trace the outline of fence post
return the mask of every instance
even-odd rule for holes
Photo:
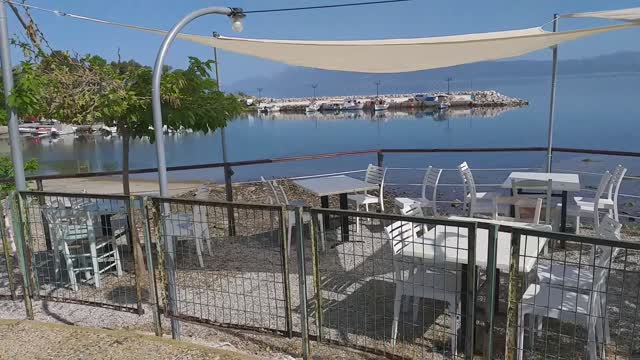
[[[167,298],[168,306],[167,306],[171,324],[172,339],[179,340],[181,335],[180,323],[176,318],[178,315],[177,299],[176,282],[176,267],[175,258],[176,250],[173,236],[162,236],[166,233],[165,228],[166,224],[162,219],[166,216],[170,216],[171,211],[170,204],[164,204],[160,207],[162,212],[159,211],[159,222],[160,238],[165,241],[164,248],[166,252],[165,257],[165,262],[167,278]]]
[[[318,246],[318,239],[316,235],[316,229],[320,230],[318,217],[311,213],[311,227],[310,231],[311,235],[312,257],[313,266],[314,286],[316,302],[316,317],[317,337],[317,341],[321,342],[323,338],[323,333],[322,326],[323,322],[322,317],[322,306],[321,285],[319,261]],[[323,237],[323,234],[319,235]]]
[[[303,207],[296,207],[295,212],[296,226],[296,230],[298,242],[298,278],[299,282],[300,314],[300,319],[302,340],[303,358],[304,360],[308,360],[310,355],[310,349],[308,329],[307,297],[305,263],[304,246],[304,232],[303,211]]]
[[[159,203],[147,197],[145,205],[150,219],[150,230],[153,229],[153,231],[150,235],[152,236],[156,246],[158,281],[161,284],[156,286],[158,306],[165,311],[165,315],[169,316],[167,304],[167,293],[168,285],[167,276],[165,271],[166,267],[164,244],[162,242],[162,230],[160,219],[161,219],[160,212]]]
[[[155,276],[155,271],[153,262],[151,238],[151,232],[150,227],[152,223],[149,218],[149,210],[153,208],[150,200],[146,197],[140,199],[142,215],[144,238],[144,245],[146,257],[149,286],[149,301],[152,308],[153,321],[154,325],[154,331],[156,336],[162,336],[161,316],[160,309],[158,302],[159,297],[158,294],[158,289]],[[159,229],[155,228],[153,232],[157,233]]]
[[[465,347],[465,358],[469,360],[473,359],[474,355],[475,324],[476,283],[476,242],[477,224],[475,223],[468,227],[468,240],[467,273],[467,286],[466,315],[466,329],[462,329],[466,332]]]
[[[143,296],[143,287],[142,280],[145,274],[145,268],[142,249],[140,244],[138,230],[134,214],[134,209],[136,206],[136,202],[140,203],[141,201],[134,196],[130,196],[126,205],[127,209],[130,239],[133,252],[135,275],[135,279],[137,307],[138,314],[141,315],[145,312],[142,306]]]
[[[489,229],[488,236],[487,279],[487,283],[489,287],[488,295],[487,308],[488,320],[485,343],[485,354],[484,358],[488,360],[492,360],[493,358],[494,325],[496,306],[498,299],[498,294],[496,285],[496,281],[499,281],[496,270],[497,256],[497,245],[499,230],[499,225],[491,225]]]
[[[507,316],[506,343],[505,360],[516,360],[518,351],[518,298],[520,291],[519,264],[520,242],[520,233],[515,227],[512,231],[509,273],[508,301]]]
[[[34,269],[33,262],[34,258],[33,251],[33,240],[31,236],[30,222],[28,216],[29,216],[26,196],[17,191],[18,197],[20,220],[23,239],[25,262],[29,279],[30,294],[35,300],[39,300],[39,284],[36,275],[37,269]]]
[[[16,296],[12,260],[12,250],[10,245],[9,240],[8,232],[6,228],[6,219],[4,210],[4,206],[0,201],[0,236],[2,239],[3,252],[4,254],[7,271],[8,281],[8,285],[10,292],[11,300],[15,301]]]
[[[291,305],[291,291],[289,275],[289,250],[287,235],[287,226],[286,222],[288,218],[288,210],[286,206],[282,206],[280,212],[278,224],[281,244],[281,252],[283,277],[285,309],[286,313],[285,319],[287,332],[289,338],[293,338],[292,310]]]
[[[27,319],[34,320],[33,309],[31,299],[31,291],[29,283],[29,276],[30,270],[26,260],[26,256],[24,247],[26,242],[23,233],[19,196],[18,192],[11,192],[9,196],[13,227],[14,237],[14,241],[15,243],[23,278],[23,298],[24,300]]]
[[[378,151],[377,154],[377,163],[379,167],[384,167],[384,153],[382,151]]]

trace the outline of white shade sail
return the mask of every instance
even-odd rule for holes
[[[563,15],[562,17],[571,18],[598,18],[605,19],[622,21],[635,22],[640,21],[640,7],[636,8],[632,8],[617,10],[592,12],[578,13]]]
[[[635,21],[635,17],[640,15],[640,8],[623,10],[566,15],[573,17],[598,17],[631,21],[624,24],[560,32],[548,32],[539,27],[508,31],[482,33],[424,38],[402,39],[336,41],[276,40],[202,36],[180,33],[177,38],[233,52],[297,66],[331,70],[373,73],[397,73],[440,68],[470,63],[514,57],[592,35],[640,26],[640,21]],[[73,17],[150,32],[166,34],[165,31],[77,16]]]

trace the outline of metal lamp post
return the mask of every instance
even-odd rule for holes
[[[232,27],[234,31],[242,31],[242,25],[241,20],[245,16],[242,10],[238,8],[218,7],[208,7],[193,12],[187,15],[178,22],[174,26],[165,37],[159,50],[154,67],[152,81],[152,103],[154,130],[155,135],[160,193],[161,196],[168,196],[168,185],[165,152],[164,145],[160,87],[163,65],[166,54],[175,38],[182,29],[193,20],[208,14],[216,14],[228,16],[232,21]],[[178,315],[176,299],[175,276],[173,264],[175,264],[175,255],[172,236],[166,238],[168,280],[169,284],[169,307],[171,312],[174,316]],[[175,340],[180,338],[180,323],[173,317],[171,322],[172,336]]]
[[[558,53],[558,49],[557,45],[553,47],[552,60],[551,94],[550,95],[549,121],[548,130],[548,144],[546,164],[546,172],[551,172],[552,168],[552,155],[554,122],[555,106],[556,82],[557,75]],[[557,32],[558,28],[558,22],[559,18],[558,14],[555,14],[553,24],[553,32]]]
[[[0,4],[0,57],[2,68],[3,83],[5,95],[5,101],[8,123],[8,128],[10,139],[10,146],[12,162],[14,170],[14,177],[17,190],[26,190],[26,184],[21,146],[19,132],[19,127],[17,113],[8,105],[8,99],[11,94],[14,85],[13,78],[10,52],[6,9],[4,4]]]

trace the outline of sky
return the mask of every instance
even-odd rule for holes
[[[447,1],[415,0],[410,2],[330,9],[260,14],[250,14],[244,21],[244,30],[241,34],[233,33],[228,18],[212,15],[198,19],[188,26],[183,32],[206,35],[216,31],[223,35],[253,38],[325,40],[400,38],[422,37],[517,29],[543,25],[552,19],[553,14],[616,9],[639,6],[637,1],[601,0],[560,1],[556,0],[469,0]],[[252,10],[356,2],[361,0],[233,0],[26,0],[30,4],[85,16],[167,30],[186,14],[197,9],[210,6],[240,7],[246,10]],[[153,65],[162,36],[132,30],[62,17],[36,10],[30,11],[53,48],[100,55],[108,59],[115,59],[119,48],[123,59],[134,59],[142,64]],[[559,52],[560,59],[583,58],[625,50],[640,51],[640,28],[604,34],[561,45]],[[221,86],[243,79],[258,76],[268,76],[286,69],[287,65],[219,51]],[[213,49],[177,39],[167,57],[167,64],[176,67],[185,67],[189,55],[206,59],[212,57]],[[561,30],[608,24],[605,20],[562,19],[559,24]],[[9,10],[9,34],[25,34],[16,19]],[[543,50],[521,57],[521,59],[550,59],[549,50]],[[18,52],[13,49],[14,62],[19,59]]]

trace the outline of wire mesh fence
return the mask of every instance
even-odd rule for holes
[[[532,359],[573,359],[577,358],[600,359],[631,359],[640,356],[640,344],[637,339],[640,292],[640,242],[619,240],[620,234],[606,234],[605,224],[600,224],[596,237],[577,237],[565,234],[551,233],[542,234],[527,230],[515,229],[514,233],[520,237],[543,236],[548,240],[549,252],[520,256],[520,261],[535,262],[534,266],[530,272],[513,277],[511,285],[516,287],[518,296],[510,309],[512,320],[510,332],[512,337],[510,349],[514,357]],[[566,241],[566,249],[556,245],[561,240]]]
[[[153,222],[159,225],[160,242],[164,253],[167,274],[165,285],[169,294],[169,313],[174,317],[215,324],[229,325],[288,333],[291,329],[290,295],[288,269],[288,252],[284,225],[289,214],[279,206],[244,204],[153,198],[159,218]],[[172,287],[175,292],[173,299],[171,295]]]
[[[141,311],[142,282],[145,277],[136,278],[135,241],[138,241],[138,234],[130,224],[135,223],[128,197],[78,194],[22,192],[20,196],[20,214],[24,239],[24,256],[31,293],[34,297],[92,304],[120,309]],[[137,261],[145,261],[141,257]]]
[[[316,220],[313,257],[311,265],[315,274],[315,293],[311,304],[314,317],[310,332],[323,341],[376,352],[381,354],[406,358],[457,358],[473,352],[473,337],[468,335],[473,319],[474,296],[475,270],[473,251],[475,240],[475,223],[337,210],[310,209],[311,218]],[[429,240],[443,237],[448,241],[438,242]]]
[[[320,208],[218,202],[184,199],[146,198],[144,208],[142,198],[34,192],[22,192],[18,211],[11,209],[26,238],[21,260],[28,272],[13,272],[17,292],[24,280],[33,297],[76,302],[133,311],[159,294],[159,304],[172,319],[272,332],[302,337],[304,354],[314,353],[307,339],[373,352],[392,358],[555,358],[628,359],[640,355],[637,333],[640,298],[640,242],[620,240],[619,228],[607,233],[604,220],[593,237],[550,232],[550,226],[481,219],[424,217],[417,213],[402,215]],[[0,294],[10,294],[6,264],[0,263]],[[147,260],[152,276],[140,276],[140,261]],[[135,248],[144,236],[144,252]]]

